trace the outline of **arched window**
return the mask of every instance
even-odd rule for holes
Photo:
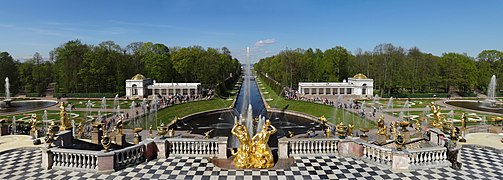
[[[138,91],[137,86],[138,85],[134,84],[132,86],[132,95],[138,95]]]
[[[367,88],[367,84],[363,84],[362,87],[362,95],[366,95]]]

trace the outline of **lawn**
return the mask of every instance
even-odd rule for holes
[[[356,128],[364,127],[373,128],[375,127],[375,122],[367,120],[365,120],[359,116],[353,114],[353,113],[334,108],[336,107],[316,103],[292,100],[289,100],[279,96],[266,84],[257,77],[259,85],[259,89],[260,89],[264,97],[271,108],[275,108],[282,109],[288,106],[287,109],[288,110],[296,111],[312,115],[317,117],[324,116],[331,122],[336,124],[342,122],[344,117],[344,123],[349,123],[354,124]],[[334,119],[334,116],[338,118]]]

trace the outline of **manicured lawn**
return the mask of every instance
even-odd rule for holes
[[[431,102],[438,100],[439,99],[411,99],[411,102],[409,102],[409,107],[412,108],[425,108],[431,104]],[[394,108],[403,108],[407,100],[398,100],[394,99],[393,101],[392,99],[393,107]],[[386,100],[379,100],[375,102],[379,105],[375,106],[378,107],[381,105],[382,105],[384,109],[388,108],[389,100],[390,99]],[[369,101],[365,101],[367,107],[373,106],[372,105],[372,100],[367,100]]]
[[[283,109],[287,106],[287,110],[297,111],[319,117],[323,115],[332,123],[339,123],[343,120],[346,125],[348,123],[355,124],[355,128],[366,127],[371,128],[375,127],[375,122],[371,121],[365,120],[359,116],[355,115],[352,113],[343,111],[332,106],[315,103],[309,102],[290,100],[284,98],[277,95],[267,84],[263,83],[259,83],[259,87],[265,98],[270,107],[273,108]],[[263,82],[257,76],[258,82]],[[333,119],[335,115],[336,119]]]

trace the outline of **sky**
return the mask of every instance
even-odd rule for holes
[[[233,56],[244,62],[246,58],[246,46],[251,48],[251,63],[255,62],[262,58],[274,55],[285,49],[308,48],[319,48],[323,50],[337,46],[342,46],[353,52],[360,48],[364,50],[372,50],[377,44],[388,43],[406,48],[417,47],[424,52],[440,55],[446,52],[466,53],[471,56],[475,56],[483,50],[490,49],[503,50],[503,1],[497,0],[473,1],[463,0],[417,0],[413,1],[393,0],[372,1],[368,0],[303,0],[258,0],[254,1],[234,0],[201,0],[197,1],[153,0],[146,1],[130,0],[86,0],[78,1],[56,0],[47,1],[33,0],[3,0],[0,4],[0,51],[7,51],[16,59],[31,58],[35,52],[39,52],[45,59],[50,51],[68,41],[78,39],[87,44],[97,44],[101,42],[111,40],[124,47],[129,43],[139,41],[146,42],[163,43],[169,47],[178,46],[183,47],[197,45],[217,48],[226,47],[230,49]]]

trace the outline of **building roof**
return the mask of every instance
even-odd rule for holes
[[[130,79],[132,80],[144,80],[147,78],[141,74],[137,74]]]
[[[354,76],[352,77],[355,79],[368,79],[367,76],[361,73],[359,73]]]
[[[148,88],[161,87],[161,88],[164,87],[182,87],[180,88],[187,87],[196,87],[201,85],[201,83],[153,83],[153,84],[148,86]]]

